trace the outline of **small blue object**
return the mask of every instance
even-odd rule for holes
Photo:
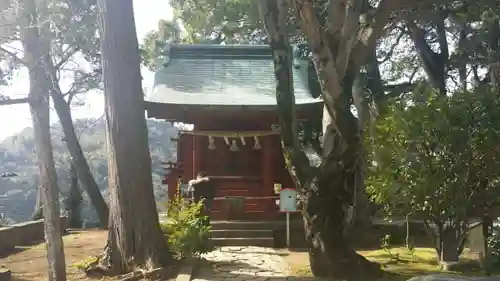
[[[280,198],[279,202],[281,212],[297,212],[297,193],[295,189],[282,189],[280,192]]]

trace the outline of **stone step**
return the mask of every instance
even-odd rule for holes
[[[272,238],[273,236],[273,231],[269,229],[261,230],[252,230],[232,229],[216,229],[210,231],[212,239],[213,238]]]
[[[274,247],[274,239],[269,237],[249,238],[236,237],[232,238],[212,238],[212,240],[215,246],[247,246],[268,247]]]

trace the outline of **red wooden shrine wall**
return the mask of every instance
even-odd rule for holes
[[[219,137],[214,138],[216,149],[208,149],[209,142],[207,136],[195,136],[191,134],[181,134],[178,141],[177,164],[178,169],[172,169],[165,182],[169,187],[169,198],[175,194],[177,180],[180,176],[184,184],[194,178],[198,172],[205,171],[214,182],[217,190],[216,197],[235,196],[241,196],[245,197],[242,217],[239,219],[268,219],[279,214],[274,197],[274,183],[281,183],[283,188],[294,188],[293,182],[285,166],[279,135],[259,136],[260,149],[253,149],[255,143],[253,138],[245,138],[246,143],[243,147],[241,140],[237,138],[238,151],[231,151],[223,138]],[[196,124],[196,130],[241,131],[270,130],[270,124],[266,122],[247,122],[227,119],[222,122],[213,121],[206,124]],[[211,216],[215,219],[228,219],[228,215],[225,209],[226,200],[214,200]]]

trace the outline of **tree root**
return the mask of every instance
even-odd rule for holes
[[[109,241],[104,248],[103,254],[97,258],[94,262],[90,263],[85,270],[86,275],[90,277],[117,276],[119,281],[127,281],[150,280],[168,280],[171,276],[174,271],[175,265],[172,267],[160,267],[149,270],[142,269],[138,269],[128,273],[120,275],[119,276],[115,270],[113,270],[111,258],[111,249]]]
[[[144,279],[147,280],[162,280],[166,277],[167,277],[170,270],[167,268],[156,268],[148,271],[144,270],[137,270],[127,274],[119,276],[119,281],[136,281]]]

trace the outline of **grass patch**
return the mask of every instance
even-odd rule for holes
[[[356,251],[370,260],[381,264],[383,269],[386,273],[382,280],[395,281],[402,281],[418,275],[424,275],[438,273],[443,273],[440,269],[436,257],[436,251],[432,248],[415,248],[413,252],[404,247],[391,247],[386,250],[382,249]],[[313,276],[310,270],[307,252],[290,252],[290,258],[285,257],[290,267],[290,275],[305,277]],[[451,274],[473,276],[482,276],[482,272],[479,268],[469,267],[461,272],[445,272]],[[465,260],[470,259],[470,255],[466,253],[461,257]]]

